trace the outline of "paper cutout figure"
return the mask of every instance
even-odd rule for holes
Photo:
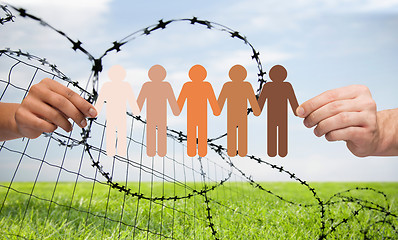
[[[267,110],[267,135],[268,133],[267,140],[268,155],[271,157],[275,157],[278,153],[280,157],[285,157],[288,152],[288,134],[287,101],[289,101],[294,114],[296,115],[296,111],[298,104],[292,85],[288,82],[284,82],[287,76],[287,71],[282,65],[275,65],[270,69],[269,76],[272,82],[266,83],[263,88],[259,97],[258,102],[261,109],[262,110],[267,99],[268,99]]]
[[[143,84],[137,100],[138,105],[141,110],[146,99],[147,101],[147,155],[151,157],[156,156],[156,139],[157,141],[158,156],[163,157],[167,154],[167,101],[168,101],[174,115],[179,115],[180,110],[170,83],[163,81],[167,74],[165,69],[160,65],[153,65],[148,72],[148,75],[151,81]],[[157,140],[156,137],[156,128],[157,130]]]
[[[105,82],[100,91],[95,107],[98,113],[100,113],[105,101],[107,105],[106,116],[107,121],[106,124],[107,129],[106,132],[106,145],[107,155],[111,157],[115,156],[116,152],[116,131],[117,133],[117,152],[119,156],[126,157],[127,150],[126,137],[127,128],[126,127],[127,116],[126,118],[127,102],[128,102],[134,115],[139,115],[140,110],[135,99],[135,97],[131,87],[128,82],[123,81],[126,75],[125,69],[119,65],[114,65],[109,69],[108,75],[112,82]]]
[[[232,81],[224,84],[218,99],[220,110],[222,110],[225,102],[227,99],[227,149],[228,155],[232,157],[237,155],[237,131],[238,133],[238,153],[240,157],[246,156],[247,152],[247,101],[249,101],[255,116],[260,116],[261,111],[254,93],[252,86],[249,82],[244,82],[247,76],[247,71],[242,65],[234,65],[229,72],[229,76]]]
[[[186,82],[183,87],[177,101],[177,102],[181,111],[182,110],[186,99],[187,101],[187,152],[190,157],[194,157],[198,146],[198,152],[200,157],[206,156],[207,152],[207,102],[208,100],[214,115],[218,116],[221,112],[212,87],[209,82],[204,81],[207,75],[206,69],[200,65],[194,65],[189,72],[189,76],[192,82]]]

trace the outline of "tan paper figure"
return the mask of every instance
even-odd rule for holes
[[[238,153],[240,157],[246,156],[247,152],[247,101],[249,101],[255,116],[259,116],[261,112],[251,84],[243,81],[246,79],[247,73],[246,69],[240,65],[234,65],[229,72],[229,76],[232,81],[224,84],[218,99],[220,110],[222,110],[225,102],[227,99],[227,149],[228,155],[232,157],[237,155],[237,131],[238,133]]]
[[[171,85],[167,82],[163,82],[167,74],[165,69],[160,65],[153,65],[148,72],[151,82],[147,82],[143,85],[137,100],[138,105],[141,110],[146,99],[147,101],[147,155],[151,157],[156,156],[156,139],[157,141],[158,156],[163,157],[167,154],[167,101],[168,101],[172,110],[174,115],[179,115],[180,111]],[[157,139],[156,138],[156,128],[157,130]]]
[[[209,101],[211,107],[214,115],[218,116],[221,113],[212,87],[210,83],[204,81],[207,75],[206,69],[200,65],[194,65],[189,72],[189,76],[192,81],[185,83],[177,100],[180,110],[182,110],[186,99],[187,101],[187,152],[190,157],[194,157],[198,146],[198,152],[200,157],[206,156],[207,152],[207,102]]]
[[[269,76],[272,81],[264,85],[258,100],[260,108],[263,109],[266,100],[268,99],[267,110],[267,119],[268,124],[267,129],[267,141],[268,155],[271,157],[275,157],[278,153],[280,157],[285,157],[288,152],[288,127],[287,106],[289,101],[294,114],[296,115],[296,111],[298,104],[294,91],[291,84],[283,81],[287,78],[287,71],[282,65],[274,65],[269,72]]]
[[[116,153],[116,131],[117,133],[117,152],[119,156],[125,157],[127,152],[126,137],[127,128],[126,127],[127,116],[126,118],[127,102],[128,102],[134,115],[139,115],[140,110],[135,99],[135,97],[131,87],[128,82],[123,81],[126,75],[125,69],[119,65],[114,65],[109,69],[108,75],[111,80],[111,82],[104,83],[98,97],[95,107],[99,114],[105,101],[107,105],[106,116],[107,121],[106,124],[107,129],[106,132],[106,145],[107,155],[113,157]]]

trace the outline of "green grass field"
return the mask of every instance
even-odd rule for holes
[[[204,196],[198,195],[188,199],[163,201],[149,201],[128,196],[103,184],[86,182],[77,183],[37,183],[33,189],[33,183],[12,183],[10,192],[8,189],[9,183],[1,183],[0,192],[0,239],[117,239],[202,239],[215,239],[209,226],[207,207]],[[210,214],[214,228],[217,232],[215,236],[220,239],[319,239],[321,225],[320,208],[310,192],[298,183],[260,183],[264,188],[294,203],[288,203],[266,192],[253,187],[247,183],[230,182],[208,193]],[[325,206],[325,232],[327,239],[364,239],[364,236],[376,239],[397,239],[398,215],[398,183],[310,183],[325,204],[335,193],[357,187],[370,187],[384,192],[387,196],[387,202],[381,194],[367,190],[353,191],[331,199],[334,203]],[[184,196],[192,190],[170,183],[158,183],[128,183],[128,187],[147,196]],[[203,185],[191,183],[190,187],[200,189]],[[381,207],[396,216],[383,214]],[[313,206],[304,207],[297,204],[308,204]],[[357,209],[358,215],[352,215]]]

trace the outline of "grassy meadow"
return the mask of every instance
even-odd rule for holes
[[[321,233],[321,212],[316,200],[308,189],[298,183],[288,182],[268,182],[260,183],[263,188],[293,203],[286,202],[275,196],[245,183],[239,182],[228,182],[207,194],[209,202],[207,206],[204,196],[199,195],[177,200],[163,200],[150,201],[126,195],[104,184],[87,182],[70,183],[39,182],[35,184],[31,182],[15,182],[8,189],[9,183],[0,183],[0,239],[7,239],[215,239],[209,226],[208,217],[212,219],[216,237],[220,239],[318,239]],[[324,203],[331,201],[325,207],[325,232],[327,239],[362,239],[366,238],[383,239],[398,239],[398,217],[387,216],[376,209],[383,208],[394,214],[398,214],[398,183],[310,183]],[[139,192],[149,197],[186,196],[195,189],[202,190],[202,183],[190,183],[188,187],[172,183],[150,182],[135,183],[131,182],[126,184],[134,192]],[[370,187],[384,192],[387,196],[387,201],[382,194],[368,190],[356,190],[331,198],[335,193],[356,187]]]

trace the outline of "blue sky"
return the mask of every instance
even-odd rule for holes
[[[362,1],[358,0],[344,1],[321,1],[311,0],[289,1],[125,1],[47,1],[43,0],[33,1],[22,0],[8,2],[24,8],[65,32],[73,39],[82,41],[85,48],[97,57],[118,40],[137,30],[156,23],[160,19],[188,18],[195,16],[225,25],[244,34],[258,51],[265,71],[277,64],[284,65],[288,71],[288,80],[294,87],[299,104],[327,90],[353,84],[364,84],[370,88],[379,110],[398,107],[398,96],[396,92],[398,85],[398,1]],[[171,27],[125,45],[120,53],[107,56],[104,61],[104,71],[101,76],[101,82],[107,81],[106,70],[114,64],[122,64],[127,70],[127,77],[137,96],[143,82],[147,81],[147,71],[153,64],[162,64],[168,72],[167,80],[172,84],[177,96],[187,78],[189,67],[195,64],[201,64],[207,68],[209,81],[218,95],[224,82],[228,80],[228,70],[235,64],[243,64],[248,70],[248,80],[256,88],[256,66],[250,57],[251,53],[247,46],[223,33],[185,24],[176,24]],[[357,158],[348,151],[343,142],[329,143],[323,138],[318,138],[297,119],[290,112],[289,119],[289,155],[285,158],[268,158],[265,151],[266,141],[266,117],[264,113],[259,117],[249,116],[249,153],[256,155],[292,170],[305,179],[312,181],[398,181],[398,157],[379,157]],[[85,56],[70,49],[70,44],[56,34],[30,20],[17,18],[15,22],[1,27],[1,48],[23,49],[52,60],[64,73],[74,79],[85,81],[90,73],[90,63]],[[281,181],[278,175],[265,168],[261,168],[245,159],[233,158],[234,162],[259,180]],[[226,131],[225,109],[220,117],[209,116],[209,137],[216,136]],[[169,124],[174,128],[185,131],[185,112],[179,117],[173,117],[170,110]]]

